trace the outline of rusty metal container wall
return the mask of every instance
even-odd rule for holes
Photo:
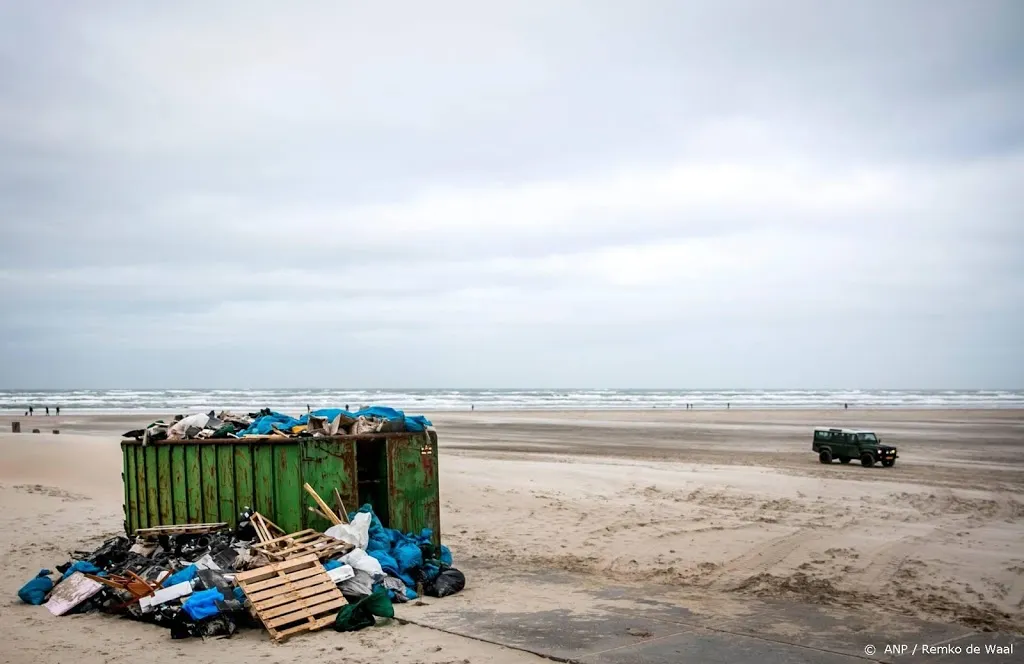
[[[337,487],[348,510],[358,510],[357,440],[379,440],[387,443],[388,526],[410,533],[432,528],[435,542],[440,544],[439,494],[436,432],[379,434],[318,438],[248,437],[243,439],[159,441],[145,446],[135,440],[122,440],[125,529],[131,535],[139,528],[186,523],[225,522],[236,527],[239,511],[248,506],[258,511],[290,533],[305,528],[325,529],[331,524],[306,509],[311,502],[302,485],[308,482],[328,504],[335,505],[333,491]]]
[[[387,443],[387,475],[389,518],[391,528],[405,532],[419,533],[424,527],[432,528],[434,545],[440,545],[440,506],[437,455],[436,433],[428,432],[429,436],[419,436],[401,439],[390,439]]]

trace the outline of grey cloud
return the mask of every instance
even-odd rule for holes
[[[303,385],[301,363],[323,356],[340,381],[368,385],[814,385],[822,369],[849,376],[849,385],[1000,386],[1024,376],[1024,350],[1009,331],[1024,323],[1024,205],[1018,191],[1024,172],[1024,12],[1017,2],[734,2],[527,2],[482,8],[478,3],[177,3],[170,5],[7,3],[0,18],[0,307],[20,313],[0,321],[7,385],[199,385],[208,381],[171,356],[223,364],[220,384]],[[402,356],[405,374],[365,358]],[[820,316],[871,324],[818,327]],[[262,349],[279,359],[272,366],[251,364]]]

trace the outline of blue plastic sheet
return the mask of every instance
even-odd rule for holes
[[[70,566],[62,575],[62,580],[65,579],[75,572],[81,572],[96,575],[103,575],[105,574],[100,568],[89,562],[85,561],[77,561]]]
[[[290,416],[276,412],[271,412],[271,414],[262,416],[257,418],[248,427],[237,435],[269,435],[275,428],[286,431],[296,426],[304,424],[308,421],[308,417],[304,416],[302,420],[296,419]]]
[[[24,602],[33,605],[41,605],[45,600],[47,595],[52,589],[54,585],[52,581],[48,576],[51,572],[47,569],[41,569],[37,576],[25,584],[18,592],[18,597]]]
[[[196,577],[198,572],[196,565],[189,565],[189,566],[170,575],[161,585],[165,588],[184,582],[190,581]]]
[[[224,596],[218,589],[213,588],[194,593],[188,597],[182,605],[182,609],[194,620],[200,620],[217,614],[220,611],[215,603],[224,601]]]
[[[311,415],[332,421],[339,415],[354,419],[361,417],[391,420],[403,419],[405,423],[405,430],[412,432],[420,432],[425,431],[427,427],[432,426],[431,422],[421,415],[407,416],[403,411],[384,406],[371,406],[354,412],[337,408],[326,408],[312,411]],[[308,422],[308,416],[304,416],[296,421],[302,425]]]

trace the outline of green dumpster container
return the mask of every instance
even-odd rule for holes
[[[435,431],[349,435],[316,438],[254,437],[208,440],[164,440],[143,445],[141,441],[122,440],[125,529],[130,536],[139,528],[192,523],[225,522],[236,527],[240,511],[249,506],[290,533],[307,528],[325,530],[331,524],[306,508],[314,503],[302,486],[308,482],[329,505],[335,506],[334,489],[338,489],[349,512],[369,502],[385,527],[418,534],[424,527],[433,529],[435,544],[440,544],[440,521],[437,438]]]

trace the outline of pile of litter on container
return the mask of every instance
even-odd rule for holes
[[[70,560],[56,567],[58,577],[44,569],[17,593],[24,603],[44,605],[56,616],[98,611],[169,628],[172,638],[231,636],[240,628],[262,626],[276,642],[296,634],[332,626],[338,631],[354,631],[375,625],[377,618],[394,618],[393,605],[423,596],[442,597],[461,591],[466,579],[453,565],[448,547],[432,545],[432,532],[404,533],[383,527],[368,503],[356,512],[330,514],[335,525],[322,532],[311,529],[289,534],[247,507],[239,516],[239,526],[232,532],[225,523],[171,525],[137,530],[134,539],[114,537],[93,551],[74,551]],[[328,507],[308,484],[304,487],[323,510]]]
[[[217,414],[213,411],[177,417],[169,423],[162,420],[155,421],[143,429],[132,430],[123,434],[125,438],[132,438],[146,442],[162,440],[243,438],[249,436],[315,437],[371,433],[422,432],[433,426],[424,416],[406,416],[402,411],[382,406],[370,406],[354,412],[338,408],[328,408],[316,410],[297,418],[267,409],[242,415],[224,411]]]

